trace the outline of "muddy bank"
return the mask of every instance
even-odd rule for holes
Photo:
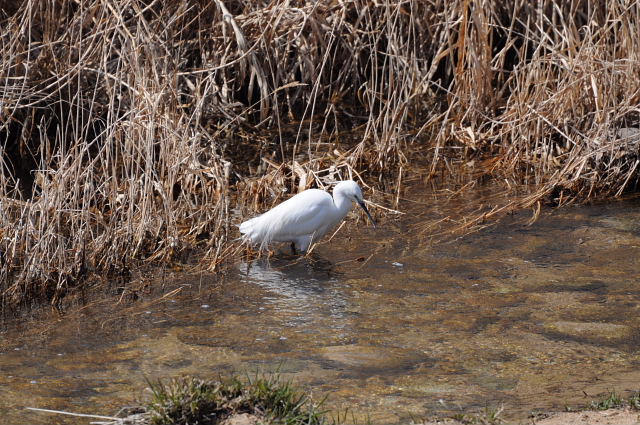
[[[640,423],[640,413],[636,410],[626,408],[624,409],[612,409],[605,411],[556,412],[544,413],[531,418],[527,421],[523,420],[517,423],[526,423],[540,425],[635,425]],[[457,420],[452,418],[431,420],[422,423],[424,425],[468,425],[470,420],[473,421],[474,415],[468,415],[469,420],[464,421]],[[493,422],[480,416],[475,423],[506,423],[498,419]]]

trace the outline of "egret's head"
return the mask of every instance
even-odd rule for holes
[[[369,218],[374,227],[376,226],[375,221],[374,221],[365,204],[364,201],[361,189],[356,182],[351,180],[346,180],[348,181],[343,181],[337,184],[334,189],[334,194],[338,192],[355,202],[363,209]]]

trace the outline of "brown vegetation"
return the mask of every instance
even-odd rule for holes
[[[201,248],[206,262],[214,268],[233,251],[231,224],[234,207],[254,208],[278,199],[282,193],[350,176],[394,188],[414,158],[429,162],[432,171],[458,160],[476,159],[477,174],[490,174],[535,187],[531,196],[508,207],[529,205],[545,198],[559,204],[567,200],[619,195],[637,184],[640,140],[640,4],[633,0],[509,1],[435,0],[334,1],[160,0],[26,0],[5,2],[0,10],[0,285],[3,306],[41,296],[57,302],[71,285],[93,272],[125,272],[139,261],[167,261]]]

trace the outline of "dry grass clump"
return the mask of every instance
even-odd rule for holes
[[[369,5],[365,2],[326,4],[319,2],[213,2],[28,0],[2,9],[0,88],[1,92],[0,235],[2,301],[12,303],[40,295],[57,302],[73,284],[88,273],[106,271],[125,272],[142,260],[168,260],[204,244],[208,264],[214,265],[231,252],[227,234],[230,221],[228,190],[236,180],[254,172],[261,175],[262,158],[293,170],[276,188],[310,185],[325,166],[339,132],[357,121],[362,127],[342,162],[351,171],[366,167],[364,160],[380,173],[402,156],[391,140],[404,138],[404,126],[394,114],[407,106],[411,86],[404,57],[384,54],[393,38],[398,40],[390,49],[404,49],[407,42],[402,35],[410,21],[402,4]],[[306,182],[295,182],[301,173],[310,177]]]
[[[141,261],[164,261],[184,257],[197,247],[211,269],[235,252],[229,228],[235,207],[261,209],[286,193],[348,177],[396,190],[414,159],[430,164],[432,173],[451,162],[477,159],[478,174],[490,174],[536,186],[531,196],[508,207],[526,206],[544,198],[559,203],[573,199],[617,195],[637,185],[639,156],[640,48],[640,4],[631,0],[600,2],[589,0],[554,1],[388,0],[295,1],[191,0],[26,0],[5,3],[0,13],[0,288],[3,305],[41,295],[57,302],[73,284],[98,271],[126,272]],[[231,203],[230,190],[239,195]]]
[[[178,74],[186,59],[186,41],[180,42],[193,17],[176,7],[158,15],[152,3],[120,2],[25,1],[12,17],[6,18],[1,37],[2,70],[0,76],[2,94],[0,200],[0,237],[2,298],[5,303],[19,301],[32,296],[46,296],[56,302],[76,280],[93,271],[127,272],[136,259],[168,260],[193,245],[199,237],[207,240],[206,247],[216,255],[228,229],[228,190],[230,167],[220,158],[217,140],[202,127],[201,110],[187,109]]]
[[[640,4],[633,1],[596,2],[575,0],[568,2],[506,2],[504,10],[487,2],[477,9],[472,7],[461,18],[467,29],[467,40],[460,47],[474,52],[459,57],[466,65],[456,72],[452,92],[453,99],[448,109],[457,125],[452,125],[450,136],[442,131],[437,137],[457,139],[470,151],[491,152],[495,155],[489,170],[538,187],[539,191],[526,202],[531,203],[546,195],[553,197],[555,202],[618,195],[637,184],[640,141],[640,60],[640,33],[636,30],[640,22]]]

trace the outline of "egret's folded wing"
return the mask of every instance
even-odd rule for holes
[[[269,241],[290,241],[294,238],[304,235],[311,235],[324,226],[328,220],[331,220],[334,206],[332,197],[326,192],[319,190],[307,190],[284,202],[261,216],[261,224],[264,225],[267,235]]]

